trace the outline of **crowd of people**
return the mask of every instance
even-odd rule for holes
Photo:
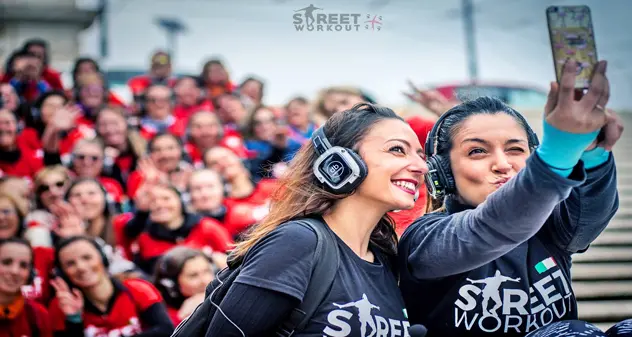
[[[315,235],[302,226],[290,226],[301,217],[317,218],[336,234],[340,257],[339,271],[320,310],[298,336],[407,336],[410,324],[424,324],[432,336],[543,335],[549,330],[604,334],[577,319],[577,308],[570,278],[571,255],[585,251],[619,209],[612,149],[623,129],[615,113],[605,109],[609,96],[605,62],[599,64],[590,89],[578,102],[572,94],[573,61],[562,83],[551,85],[542,144],[519,113],[497,99],[486,97],[463,103],[447,100],[437,92],[417,90],[412,84],[409,98],[436,114],[437,119],[415,116],[404,119],[353,87],[326,87],[312,100],[297,95],[281,107],[265,105],[265,82],[253,75],[236,84],[220,59],[210,59],[196,75],[173,77],[170,56],[161,50],[152,54],[148,73],[128,80],[134,102],[125,102],[110,90],[99,63],[91,58],[77,58],[72,71],[72,87],[63,87],[59,72],[51,68],[47,41],[32,38],[9,57],[0,81],[0,336],[59,336],[70,337],[167,336],[204,301],[206,287],[235,259],[243,259],[243,268],[210,323],[206,336],[270,336],[303,298],[312,275]],[[627,321],[612,328],[609,336],[623,336]],[[500,287],[503,282],[515,282],[513,287]]]

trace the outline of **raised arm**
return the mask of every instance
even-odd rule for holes
[[[588,247],[606,227],[619,208],[619,200],[617,188],[617,175],[614,158],[610,150],[622,134],[623,124],[618,116],[613,111],[609,116],[609,122],[603,129],[604,138],[595,148],[584,152],[581,158],[587,172],[586,182],[572,189],[571,195],[555,209],[554,216],[550,219],[543,231],[552,238],[552,242],[562,250],[570,254],[585,251]]]
[[[576,63],[570,60],[565,69],[555,107],[546,117],[546,123],[552,127],[546,128],[541,148],[527,160],[526,166],[513,178],[491,195],[475,209],[451,214],[439,213],[426,215],[413,224],[401,240],[399,253],[406,267],[416,279],[434,279],[462,273],[474,269],[499,258],[536,234],[559,204],[568,197],[573,189],[585,183],[586,177],[583,165],[579,160],[583,152],[596,138],[599,131],[606,123],[606,112],[596,108],[600,96],[594,92],[603,91],[606,84],[604,62],[599,64],[589,92],[581,101],[574,101],[573,94]],[[565,153],[567,160],[560,165],[553,160],[557,157],[547,155],[546,149],[555,149]],[[546,132],[563,131],[573,137],[559,143]],[[551,90],[552,95],[558,94],[556,90]]]

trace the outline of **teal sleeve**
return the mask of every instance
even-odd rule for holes
[[[543,139],[541,144],[536,151],[540,157],[549,168],[558,174],[563,177],[568,177],[572,171],[573,167],[579,162],[585,149],[595,140],[599,133],[599,130],[585,134],[576,134],[560,130],[549,124],[544,119],[543,135]]]
[[[610,156],[610,152],[601,147],[597,147],[589,151],[586,151],[582,154],[581,159],[583,161],[585,169],[589,170],[600,166],[607,162]]]

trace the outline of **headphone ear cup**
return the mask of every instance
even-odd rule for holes
[[[438,171],[441,178],[444,189],[446,194],[452,194],[456,193],[456,186],[454,178],[452,174],[451,167],[450,163],[448,159],[441,156],[433,156],[436,157],[437,165],[440,169]]]
[[[359,176],[361,177],[355,181],[353,185],[355,190],[366,178],[368,174],[368,168],[366,164],[359,154],[354,151],[350,149],[346,149],[347,151],[357,164],[360,169]]]

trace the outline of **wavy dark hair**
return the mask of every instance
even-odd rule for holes
[[[255,226],[248,232],[243,241],[238,244],[231,254],[230,260],[235,261],[241,258],[260,240],[279,226],[293,219],[301,217],[325,215],[337,201],[350,195],[337,195],[327,192],[313,175],[313,164],[319,156],[311,142],[307,142],[296,155],[290,164],[286,175],[280,179],[279,184],[282,188],[277,189],[273,195],[269,214],[260,224]],[[390,109],[371,104],[363,103],[355,106],[349,110],[335,114],[325,123],[323,131],[332,145],[344,147],[358,151],[358,146],[374,125],[381,121],[389,119],[404,120]],[[385,213],[371,234],[371,243],[388,255],[396,255],[397,236],[393,220]]]

